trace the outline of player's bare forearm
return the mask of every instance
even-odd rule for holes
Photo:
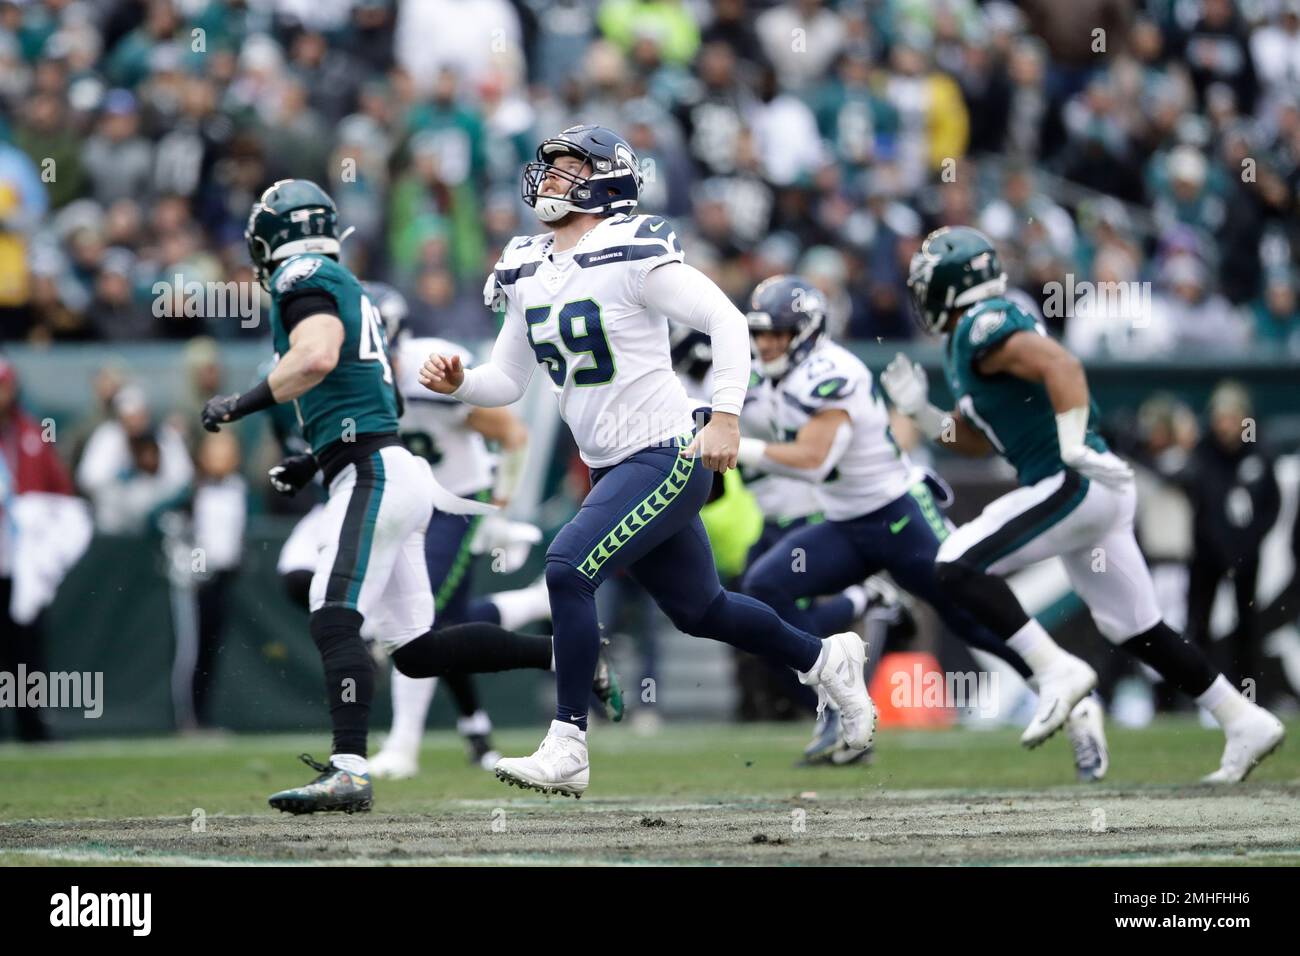
[[[1081,361],[1064,349],[1058,347],[1062,358],[1052,363],[1044,374],[1043,383],[1051,400],[1054,411],[1060,413],[1076,408],[1087,407],[1090,401],[1086,376]]]
[[[795,469],[813,471],[820,469],[825,463],[831,451],[837,432],[842,425],[850,423],[848,413],[840,409],[832,409],[813,416],[800,430],[792,442],[768,443],[763,456],[774,462]]]
[[[984,457],[993,451],[993,447],[985,435],[964,418],[957,410],[947,413],[953,424],[941,434],[940,441],[944,447],[968,457]]]
[[[502,407],[473,407],[466,420],[467,425],[488,440],[497,442],[501,449],[507,452],[519,450],[526,446],[528,439],[528,431],[522,421],[513,413]]]
[[[1042,384],[1049,395],[1054,411],[1059,413],[1089,405],[1089,395],[1086,377],[1082,364],[1072,353],[1047,336],[1033,332],[1021,331],[1013,334],[999,347],[980,361],[979,370],[982,374],[1008,374],[1021,379]]]
[[[308,317],[295,326],[290,336],[290,349],[277,363],[268,377],[267,382],[277,403],[292,401],[319,385],[337,365],[343,338],[343,326],[336,316],[322,314]]]

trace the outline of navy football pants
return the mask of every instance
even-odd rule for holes
[[[800,606],[800,599],[833,594],[882,570],[887,571],[899,586],[929,604],[958,636],[968,644],[1004,659],[1026,678],[1031,672],[1022,658],[941,590],[933,571],[940,543],[949,531],[927,485],[920,482],[907,493],[879,510],[847,521],[827,521],[798,528],[785,536],[747,571],[743,583],[744,591],[769,605],[796,627],[811,628],[817,623],[810,610]]]
[[[556,718],[586,728],[586,710],[600,645],[594,592],[607,577],[624,568],[643,586],[678,629],[691,635],[714,638],[801,672],[812,668],[822,649],[818,638],[785,622],[771,608],[751,598],[723,590],[699,512],[711,491],[713,475],[698,459],[681,459],[678,447],[650,447],[613,466],[591,471],[593,487],[575,517],[558,534],[547,553],[546,576],[553,618],[557,695]]]

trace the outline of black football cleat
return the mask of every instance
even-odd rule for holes
[[[299,758],[319,773],[316,779],[301,787],[284,790],[273,794],[268,801],[273,808],[293,814],[308,814],[319,811],[326,812],[338,811],[349,813],[371,811],[373,803],[373,790],[368,774],[354,774],[330,764],[322,764],[303,753]]]

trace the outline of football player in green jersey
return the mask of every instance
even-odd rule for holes
[[[212,431],[254,412],[292,401],[313,460],[287,483],[307,482],[320,466],[328,493],[310,596],[310,632],[322,655],[334,735],[332,755],[327,765],[304,758],[320,774],[311,784],[272,795],[271,805],[289,812],[369,810],[373,799],[366,758],[369,709],[374,689],[374,668],[362,637],[375,638],[393,653],[398,665],[420,654],[418,644],[427,643],[435,608],[424,558],[424,537],[434,506],[449,513],[486,513],[491,506],[456,498],[436,484],[428,463],[407,451],[397,435],[399,408],[381,317],[355,277],[338,260],[340,244],[335,204],[316,184],[303,180],[280,180],[267,189],[252,209],[245,233],[256,276],[271,296],[270,324],[278,360],[266,378],[242,394],[213,397],[202,411],[203,425]]]
[[[1092,690],[1097,677],[1088,666],[1060,649],[1020,605],[1003,577],[1028,565],[1055,556],[1062,560],[1074,589],[1088,607],[1099,630],[1109,641],[1135,655],[1213,714],[1225,731],[1226,743],[1219,769],[1205,778],[1207,782],[1238,782],[1283,741],[1283,724],[1216,673],[1201,652],[1162,621],[1151,576],[1132,532],[1136,498],[1131,468],[1109,450],[1094,428],[1097,416],[1082,365],[1006,294],[1007,280],[991,241],[976,229],[948,226],[929,235],[911,262],[908,285],[919,320],[927,331],[947,337],[944,372],[958,408],[948,413],[929,403],[925,372],[900,353],[880,378],[891,399],[929,437],[969,454],[998,453],[1015,467],[1020,487],[990,503],[980,515],[944,540],[935,563],[938,578],[984,623],[1026,659],[1038,679],[1041,701],[1033,726],[1059,726],[1074,703]]]

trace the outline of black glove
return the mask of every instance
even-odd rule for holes
[[[272,485],[276,492],[287,497],[293,496],[312,480],[318,469],[318,464],[313,454],[291,455],[269,470],[268,474]]]
[[[212,432],[218,432],[221,424],[235,421],[255,412],[268,408],[276,403],[268,381],[264,379],[245,392],[233,395],[213,397],[206,403],[201,416],[204,428]]]
[[[203,427],[210,432],[219,432],[221,424],[234,421],[236,406],[240,396],[236,395],[215,396],[207,401],[203,409],[201,416]]]

